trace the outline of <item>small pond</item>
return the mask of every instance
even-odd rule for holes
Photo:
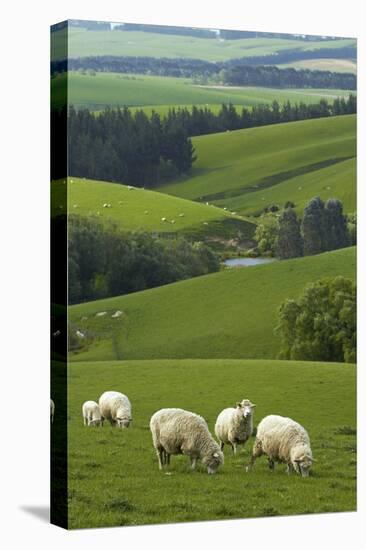
[[[224,264],[229,267],[247,267],[260,265],[274,262],[277,259],[273,258],[256,258],[240,257],[238,258],[232,258],[225,261]]]

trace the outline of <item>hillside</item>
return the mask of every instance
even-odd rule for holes
[[[282,89],[257,87],[201,86],[195,85],[191,79],[140,75],[132,75],[104,72],[93,75],[69,71],[67,75],[61,74],[51,80],[52,94],[55,107],[63,100],[64,88],[68,84],[68,102],[77,107],[87,107],[93,110],[99,110],[108,106],[148,106],[159,105],[201,105],[229,103],[248,107],[259,104],[270,103],[275,99],[281,103],[289,100],[293,102],[317,103],[322,97],[332,101],[337,97],[348,97],[351,92],[347,90],[321,89]]]
[[[334,197],[332,170],[321,172],[316,182],[310,174],[331,166],[344,172],[344,180],[338,183],[337,193],[343,189],[343,193],[349,195],[348,204],[353,206],[356,189],[354,174],[350,168],[351,164],[342,165],[338,164],[356,157],[356,115],[342,116],[307,120],[202,136],[192,139],[198,158],[188,179],[159,188],[166,193],[194,200],[210,201],[221,206],[229,205],[237,211],[251,213],[259,211],[272,202],[274,196],[281,202],[288,200],[304,202],[319,193],[325,198]],[[300,195],[296,192],[303,182],[304,186]],[[309,175],[309,180],[301,181],[303,175]],[[283,182],[288,182],[288,186],[284,186]],[[283,187],[276,189],[280,183]]]
[[[159,233],[180,233],[197,237],[216,236],[227,237],[236,236],[239,229],[245,237],[251,238],[255,229],[255,224],[216,207],[200,204],[161,193],[143,189],[133,188],[120,184],[76,178],[68,178],[68,212],[82,216],[94,216],[103,222],[112,222],[120,229],[128,231],[141,230]],[[53,182],[54,190],[54,212],[58,212],[57,193],[64,193],[64,180]]]
[[[68,54],[70,58],[90,56],[110,55],[117,56],[141,56],[179,58],[183,57],[213,61],[222,61],[234,58],[268,55],[276,52],[295,49],[299,51],[310,50],[317,50],[327,48],[337,49],[356,45],[356,40],[352,39],[315,41],[260,37],[235,40],[226,40],[199,38],[188,36],[169,35],[139,31],[94,31],[81,28],[70,28],[68,34]],[[62,46],[63,31],[54,32],[55,37],[54,60],[63,55]],[[60,45],[56,43],[60,35]]]
[[[91,360],[179,358],[275,358],[279,350],[279,341],[273,330],[276,323],[277,308],[286,299],[298,296],[307,283],[326,276],[344,275],[351,278],[355,278],[355,248],[348,248],[311,257],[276,262],[256,267],[233,269],[125,296],[76,305],[69,308],[69,318],[72,326],[93,335],[95,339],[88,350],[69,358],[73,360]],[[123,312],[119,318],[110,318],[117,309]],[[101,312],[107,312],[103,317],[95,316]]]

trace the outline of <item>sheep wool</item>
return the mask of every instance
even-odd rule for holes
[[[131,404],[127,396],[119,392],[113,391],[107,391],[102,394],[99,399],[99,406],[101,415],[103,419],[107,419],[114,426],[122,428],[128,428],[132,420]]]
[[[252,468],[256,459],[264,454],[268,456],[269,464],[270,469],[274,469],[275,462],[283,462],[287,464],[287,471],[289,474],[293,470],[303,477],[307,477],[314,461],[310,445],[310,440],[307,432],[304,427],[290,418],[274,415],[269,415],[262,420],[258,426],[256,439],[253,447],[251,461],[246,471]]]
[[[210,433],[206,421],[200,416],[192,412],[176,408],[158,410],[151,418],[150,425],[154,445],[158,458],[160,470],[164,464],[169,464],[171,455],[183,454],[189,456],[192,469],[195,469],[197,460],[201,460],[206,467],[209,474],[214,474],[218,468],[224,461],[224,457],[218,445]]]

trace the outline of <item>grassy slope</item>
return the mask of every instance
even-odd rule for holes
[[[222,272],[172,284],[138,293],[73,306],[69,308],[69,317],[75,327],[97,335],[99,339],[87,350],[70,358],[76,360],[151,359],[159,358],[275,358],[279,350],[279,339],[274,333],[278,307],[285,299],[297,297],[308,282],[327,276],[342,275],[355,278],[355,247],[314,256],[242,269],[229,269]],[[119,319],[111,319],[111,314],[120,309],[124,313]],[[105,317],[95,317],[96,312],[109,312]],[[82,320],[83,315],[89,318]]]
[[[187,36],[168,35],[136,31],[129,32],[109,31],[87,31],[83,29],[70,29],[69,34],[69,48],[68,53],[69,57],[78,57],[102,55],[168,57],[173,58],[182,57],[200,59],[211,61],[222,61],[227,59],[271,54],[280,51],[292,49],[305,50],[328,48],[339,48],[356,45],[356,41],[352,39],[316,42],[261,37],[257,38],[221,41],[213,39],[198,38]],[[57,43],[54,54],[57,56]]]
[[[85,216],[95,216],[102,221],[111,222],[117,225],[122,230],[140,230],[162,233],[181,233],[195,235],[223,235],[240,230],[251,239],[255,227],[254,224],[215,207],[211,207],[153,191],[135,188],[129,191],[128,186],[106,182],[76,178],[69,178],[68,191],[68,209],[69,213]],[[55,212],[60,213],[57,201],[57,194],[64,192],[65,180],[53,181],[55,202],[53,206]],[[104,203],[111,204],[110,208],[103,208]],[[161,221],[164,216],[166,221]]]
[[[288,100],[295,102],[316,103],[323,97],[331,100],[339,96],[348,96],[350,92],[346,90],[288,89],[277,89],[254,87],[215,87],[194,85],[191,80],[178,78],[138,75],[124,75],[113,73],[98,73],[94,76],[80,74],[76,72],[70,72],[68,82],[68,102],[78,107],[87,106],[92,109],[97,110],[107,106],[121,106],[125,105],[136,106],[195,104],[199,105],[230,103],[240,105],[251,106],[262,103],[270,103],[276,98],[280,103]],[[56,106],[63,98],[63,90],[66,83],[66,75],[64,74],[52,79],[53,94]]]
[[[283,181],[292,179],[293,189],[298,189],[296,176],[325,166],[329,163],[336,162],[356,155],[356,115],[345,116],[301,121],[197,137],[193,141],[198,159],[194,165],[191,175],[188,179],[162,187],[162,191],[174,195],[196,200],[202,197],[207,197],[212,201],[218,200],[220,205],[225,204],[222,200],[236,195],[237,199],[230,202],[237,211],[237,205],[245,212],[246,196],[251,209],[253,209],[253,202],[248,192],[252,192],[256,189],[268,188]],[[319,190],[325,197],[334,195],[332,189],[324,191],[323,187],[327,183],[326,178],[319,177]],[[254,210],[263,208],[267,203],[265,193],[257,193],[258,203],[254,206]],[[348,187],[347,193],[355,194],[355,181],[344,179]],[[309,199],[314,193],[314,184],[309,189],[309,194],[304,190],[301,200]],[[286,200],[292,200],[292,194],[288,188],[290,194],[286,196]]]
[[[329,59],[325,58],[323,59],[311,59],[295,61],[291,63],[283,64],[278,65],[279,68],[283,68],[290,67],[298,69],[303,69],[318,70],[335,72],[344,73],[348,73],[357,74],[357,65],[356,60],[344,59]]]
[[[69,365],[68,391],[69,415],[69,487],[70,527],[74,528],[265,516],[356,510],[356,439],[354,435],[338,435],[336,431],[346,425],[355,427],[355,366],[344,364],[268,361],[176,360],[80,363]],[[249,475],[244,471],[253,443],[252,438],[236,457],[225,447],[225,463],[216,476],[208,476],[200,464],[195,472],[189,472],[187,457],[172,457],[169,476],[159,472],[148,426],[151,415],[164,406],[180,406],[204,415],[212,432],[219,410],[233,404],[244,396],[256,402],[255,425],[267,414],[276,413],[294,417],[308,429],[316,462],[311,477],[305,480],[297,476],[287,476],[283,465],[277,466],[275,472],[271,473],[264,458],[259,459],[254,470]],[[116,430],[107,425],[100,429],[83,428],[80,405],[87,399],[97,399],[105,389],[117,389],[129,395],[133,408],[133,422],[130,430]],[[55,395],[56,413],[53,429],[58,430],[57,395]]]

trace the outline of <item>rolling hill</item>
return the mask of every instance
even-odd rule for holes
[[[230,40],[198,38],[191,36],[172,35],[139,31],[95,31],[82,28],[70,28],[68,32],[68,54],[70,58],[107,55],[120,56],[137,56],[202,59],[209,61],[224,61],[229,59],[267,55],[288,50],[307,51],[328,48],[337,49],[347,47],[353,47],[357,44],[355,39],[328,40],[316,41],[261,37]],[[63,54],[62,42],[64,31],[55,31],[54,36],[54,59],[60,58]]]
[[[196,238],[203,238],[209,236],[218,236],[224,238],[236,236],[238,231],[248,238],[252,238],[255,228],[253,223],[216,207],[200,204],[161,193],[139,188],[132,188],[124,185],[106,182],[76,178],[68,178],[68,212],[81,216],[94,216],[102,222],[111,222],[121,229],[127,231],[143,230],[160,234],[172,234],[179,233]],[[52,182],[54,194],[53,214],[62,212],[63,199],[57,204],[57,196],[64,193],[66,179]]]
[[[356,118],[354,114],[334,117],[306,120],[197,137],[192,140],[198,158],[192,170],[189,178],[161,187],[162,192],[194,200],[210,201],[220,206],[229,206],[239,212],[249,214],[257,213],[274,200],[282,203],[289,200],[303,204],[316,194],[320,194],[325,198],[333,197],[346,198],[347,207],[353,211],[356,191],[353,162],[356,155]]]
[[[286,299],[298,296],[306,284],[326,276],[342,275],[351,278],[355,278],[355,248],[348,248],[315,256],[277,262],[256,267],[233,269],[129,295],[75,305],[68,308],[71,326],[95,337],[88,349],[69,358],[73,360],[84,361],[127,359],[184,358],[275,358],[279,350],[279,339],[274,333],[277,308]],[[118,318],[110,317],[118,310],[122,312]]]
[[[297,102],[316,103],[323,97],[331,101],[337,97],[347,97],[351,92],[347,90],[321,89],[285,89],[254,87],[206,86],[195,85],[191,79],[140,75],[129,75],[117,73],[97,73],[93,76],[89,74],[83,74],[73,71],[68,71],[68,77],[63,73],[51,79],[52,95],[54,106],[61,104],[64,98],[65,87],[68,83],[68,99],[69,103],[79,108],[86,107],[96,111],[109,106],[149,106],[149,111],[153,105],[203,105],[229,103],[248,107],[259,104],[270,103],[275,99],[281,103],[289,100],[293,103]]]

